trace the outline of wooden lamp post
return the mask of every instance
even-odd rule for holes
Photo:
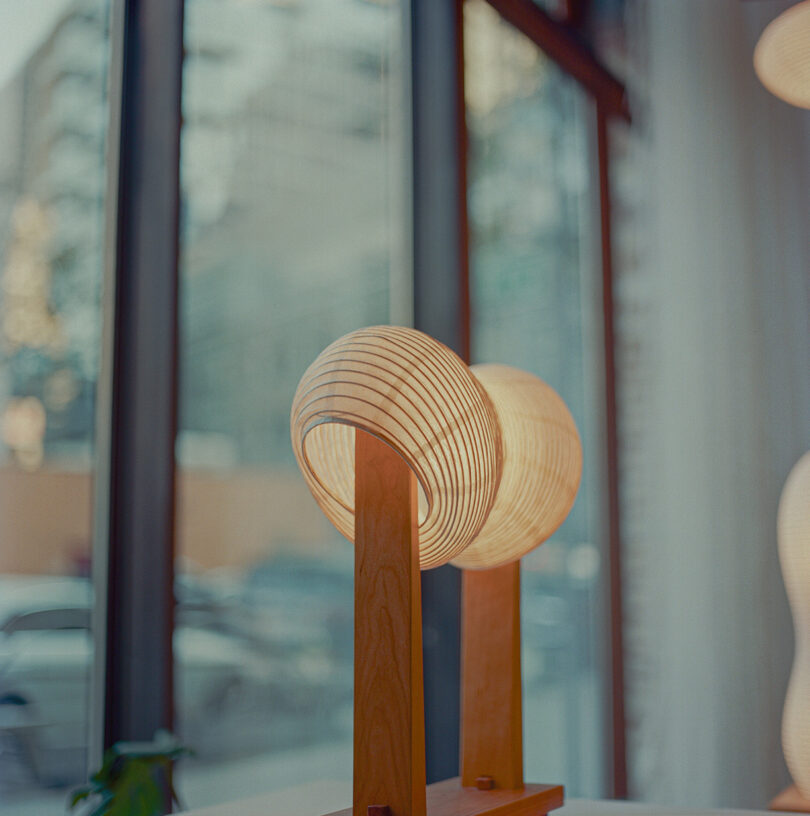
[[[502,366],[467,367],[450,349],[413,329],[382,326],[356,331],[336,341],[320,354],[301,379],[292,407],[291,430],[294,453],[312,494],[328,518],[355,546],[355,673],[353,806],[339,816],[472,816],[486,813],[520,816],[543,814],[563,804],[562,786],[523,784],[519,622],[519,558],[553,532],[569,511],[580,479],[581,453],[574,423],[559,397],[536,377]],[[462,777],[425,787],[425,762],[420,570],[451,561],[464,568]]]

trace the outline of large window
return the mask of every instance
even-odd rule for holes
[[[398,4],[340,0],[288,4],[188,0],[186,7],[182,145],[181,368],[177,566],[180,593],[175,637],[176,713],[181,736],[198,754],[182,773],[181,786],[188,805],[201,805],[319,780],[334,782],[348,802],[351,782],[353,551],[318,511],[295,465],[289,439],[289,405],[301,374],[324,346],[351,329],[378,323],[408,323],[410,316],[405,207],[405,137],[402,12]]]
[[[86,770],[88,699],[92,644],[89,632],[91,594],[89,581],[95,386],[99,363],[103,231],[104,145],[107,124],[108,0],[67,0],[26,3],[0,1],[0,812],[4,814],[58,810],[65,795],[45,790],[82,781]]]
[[[409,0],[0,0],[0,816],[59,810],[66,786],[81,781],[104,741],[148,739],[156,726],[172,726],[194,753],[176,776],[185,804],[195,807],[291,787],[313,813],[351,800],[353,550],[318,512],[295,466],[289,442],[289,409],[296,383],[318,351],[348,330],[377,323],[416,324],[472,353],[472,362],[499,361],[534,371],[556,388],[572,409],[584,441],[584,483],[570,518],[553,539],[525,561],[523,604],[526,768],[529,779],[566,782],[572,794],[595,795],[606,791],[602,703],[608,686],[599,651],[606,566],[601,461],[604,414],[595,237],[592,95],[492,10],[510,3],[465,0],[468,153],[466,201],[462,169],[454,6]],[[429,753],[455,757],[458,577],[449,566],[426,597]],[[98,531],[95,594],[90,583],[92,514]],[[106,259],[106,344],[102,355],[100,294]],[[98,705],[88,706],[90,667],[95,655]],[[602,77],[615,104],[600,107],[604,115],[616,113],[617,82]],[[549,3],[520,5],[535,23]],[[176,611],[173,634],[170,622],[172,576]],[[101,625],[91,636],[91,609]]]
[[[504,22],[484,0],[469,0],[465,5],[465,80],[469,142],[468,195],[470,239],[471,345],[473,362],[503,362],[534,373],[557,390],[571,410],[583,441],[584,467],[581,487],[570,516],[549,541],[522,560],[522,624],[526,775],[531,781],[562,781],[571,795],[594,796],[604,794],[603,656],[598,647],[603,638],[605,524],[603,516],[600,431],[603,425],[598,240],[590,135],[593,103],[579,86],[518,31]]]

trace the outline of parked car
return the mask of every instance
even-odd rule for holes
[[[90,669],[93,647],[90,632],[91,587],[86,579],[24,576],[4,576],[0,578],[0,787],[14,786],[15,782],[49,785],[68,784],[82,778],[85,771]],[[216,750],[215,731],[234,689],[265,682],[266,672],[254,653],[237,639],[209,629],[184,624],[182,611],[178,610],[178,625],[174,638],[178,715],[181,733],[193,738],[195,750],[202,755]]]
[[[352,571],[319,566],[293,557],[263,564],[245,577],[223,576],[214,581],[185,570],[176,578],[175,663],[176,732],[200,761],[280,750],[344,737],[351,726],[352,674]],[[87,579],[32,576],[0,576],[0,789],[22,785],[68,785],[80,780],[85,773],[90,669],[93,647],[89,629],[92,591]]]

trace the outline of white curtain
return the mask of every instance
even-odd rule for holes
[[[791,108],[764,91],[752,69],[752,49],[764,25],[788,3],[733,0],[632,0],[628,11],[635,134],[626,163],[616,169],[629,213],[620,218],[618,305],[620,431],[625,560],[627,702],[631,796],[672,805],[762,807],[788,782],[779,737],[782,704],[792,656],[793,634],[777,558],[775,520],[778,496],[790,467],[810,445],[810,113]]]

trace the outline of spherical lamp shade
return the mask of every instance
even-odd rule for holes
[[[472,569],[492,568],[517,560],[547,539],[565,519],[573,504],[579,485],[582,467],[581,444],[575,424],[564,402],[554,390],[540,379],[528,373],[504,365],[477,365],[471,369],[490,397],[500,424],[503,450],[503,473],[494,505],[486,522],[477,537],[453,562],[456,566]]]
[[[754,52],[754,65],[756,73],[765,87],[776,96],[793,105],[804,108],[810,108],[810,0],[805,0],[788,9],[772,21],[762,33]]]
[[[291,411],[291,435],[295,456],[306,481],[321,509],[342,534],[354,541],[354,429],[362,429],[396,449],[415,473],[420,491],[419,526],[420,565],[423,569],[443,565],[461,552],[481,529],[495,500],[502,468],[501,444],[498,423],[490,398],[462,360],[443,344],[416,330],[398,327],[380,326],[357,330],[335,341],[316,358],[299,383]]]
[[[778,512],[778,534],[780,562],[793,618],[796,644],[794,661],[784,707],[782,725],[782,741],[785,758],[794,781],[803,796],[810,799],[810,452],[802,457],[792,470],[783,489]]]

